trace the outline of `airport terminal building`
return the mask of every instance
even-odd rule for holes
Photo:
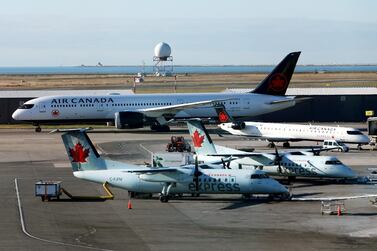
[[[377,88],[289,88],[286,95],[291,95],[300,98],[307,98],[290,108],[272,113],[250,118],[252,120],[267,122],[365,122],[369,116],[374,116],[377,112]],[[16,109],[26,101],[37,97],[55,95],[69,95],[74,94],[79,95],[83,94],[88,95],[105,95],[110,93],[129,94],[133,91],[127,90],[94,90],[90,91],[86,90],[26,90],[18,91],[4,91],[0,92],[0,123],[4,124],[19,123],[13,120],[11,116]],[[228,89],[227,92],[245,92],[251,90],[243,89]]]

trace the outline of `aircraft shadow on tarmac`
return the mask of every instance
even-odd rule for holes
[[[363,213],[349,213],[345,212],[347,213],[342,213],[342,215],[353,216],[368,216],[366,217],[371,216],[377,216],[377,212]]]
[[[295,193],[292,195],[296,198],[300,198],[310,196],[324,194],[321,192],[314,192],[310,193],[301,193],[297,194]]]
[[[272,202],[277,202],[270,199],[252,199],[248,200],[240,200],[237,202],[231,204],[231,205],[222,208],[219,210],[233,210],[242,208],[246,207],[250,207],[262,204],[269,204]]]
[[[76,202],[74,203],[79,202],[103,202],[107,200],[108,199],[98,198],[83,198],[77,199],[65,198],[61,198],[59,199],[52,199],[48,202],[50,203],[55,202]]]

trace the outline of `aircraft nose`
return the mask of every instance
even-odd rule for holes
[[[20,118],[20,111],[18,108],[17,110],[13,112],[12,117],[14,120],[19,120]]]
[[[348,167],[344,167],[347,168],[346,174],[347,178],[354,178],[358,175],[350,168]]]
[[[353,178],[357,177],[357,174],[350,168],[347,166],[344,165],[340,166],[336,166],[330,174],[331,176],[339,178]]]
[[[273,193],[281,194],[285,193],[289,193],[289,190],[284,186],[277,181],[272,179],[271,182],[274,188],[274,192]]]
[[[365,135],[363,135],[362,140],[363,143],[368,144],[370,141],[369,137]]]

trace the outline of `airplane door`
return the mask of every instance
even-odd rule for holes
[[[44,103],[40,103],[39,106],[39,112],[41,113],[45,113],[46,111],[46,107],[48,106]]]
[[[105,104],[100,103],[96,103],[96,111],[99,112],[103,112],[105,110],[104,106]]]

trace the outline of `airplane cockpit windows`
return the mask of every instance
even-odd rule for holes
[[[205,164],[201,164],[200,167],[202,169],[212,169],[214,168]]]
[[[325,165],[342,165],[342,162],[338,160],[329,160],[325,162]]]
[[[21,105],[18,109],[30,109],[35,106],[34,105],[34,104],[25,104]]]
[[[352,131],[347,131],[347,134],[352,135],[361,135],[364,134],[360,131],[358,131],[354,130],[356,131],[350,130]]]
[[[250,178],[253,179],[268,179],[269,178],[267,174],[252,174]]]

